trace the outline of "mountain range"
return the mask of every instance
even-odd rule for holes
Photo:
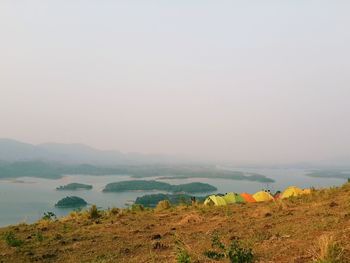
[[[138,164],[177,163],[186,161],[182,158],[172,156],[158,155],[149,155],[137,153],[122,153],[118,151],[112,151],[99,150],[83,144],[71,144],[47,143],[35,145],[10,139],[0,139],[0,161],[5,162],[32,161],[43,161],[56,162],[64,164],[82,164],[105,165],[123,165]]]

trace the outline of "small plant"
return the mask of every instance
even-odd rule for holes
[[[57,219],[56,215],[52,212],[48,211],[50,212],[45,212],[43,218],[42,216],[42,220],[52,220]]]
[[[41,232],[38,232],[37,231],[36,236],[37,241],[42,242],[44,240],[43,236]]]
[[[24,242],[24,241],[17,238],[16,237],[14,233],[12,232],[6,232],[4,235],[4,239],[7,245],[13,247],[20,247]]]
[[[184,242],[180,239],[178,237],[175,241],[177,251],[176,255],[177,263],[189,263],[191,262],[191,258],[186,248],[186,246]]]
[[[253,262],[254,260],[254,256],[251,248],[243,248],[238,240],[233,240],[229,248],[228,249],[228,258],[229,258],[231,263],[246,263]]]
[[[222,243],[218,235],[214,234],[212,238],[212,246],[213,250],[209,250],[204,252],[204,255],[211,259],[218,260],[225,258],[229,259],[231,263],[250,263],[254,261],[254,256],[253,252],[251,248],[244,248],[239,241],[240,240],[233,240],[229,247],[226,247],[224,243]]]
[[[155,209],[157,210],[155,211],[160,211],[168,209],[172,206],[171,205],[169,201],[170,200],[162,200],[164,201],[160,201],[157,205]]]
[[[144,211],[144,206],[140,204],[133,204],[131,208],[132,211]]]
[[[177,254],[177,263],[190,263],[191,261],[190,257],[187,251],[185,250],[179,250]]]
[[[114,207],[110,209],[110,214],[115,215],[119,214],[120,213],[120,209],[115,207]]]
[[[221,242],[219,237],[217,233],[215,233],[212,238],[211,243],[212,241],[212,248],[215,250],[209,250],[204,252],[204,255],[210,259],[219,260],[223,258],[225,258],[225,245]]]
[[[101,216],[100,212],[97,207],[96,205],[92,205],[88,211],[88,215],[90,219],[97,219]]]

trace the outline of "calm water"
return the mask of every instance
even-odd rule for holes
[[[117,207],[124,207],[136,199],[136,197],[155,192],[143,192],[103,193],[102,190],[107,183],[133,179],[128,176],[114,175],[116,176],[107,176],[67,175],[60,179],[56,180],[23,177],[17,179],[17,182],[6,180],[0,180],[0,226],[24,222],[32,222],[42,217],[44,212],[51,211],[59,216],[66,215],[72,209],[59,209],[54,207],[55,202],[66,196],[73,195],[82,197],[89,203],[97,204],[100,208]],[[219,192],[223,193],[231,191],[238,192],[248,192],[253,193],[267,187],[273,191],[278,190],[282,190],[288,186],[295,185],[304,188],[312,186],[318,188],[332,186],[337,186],[345,183],[346,179],[338,179],[328,178],[326,179],[307,177],[304,170],[292,169],[235,169],[232,170],[259,173],[274,179],[277,182],[267,185],[262,183],[245,181],[199,178],[189,179],[161,180],[173,184],[179,184],[191,182],[202,182],[211,184],[217,187]],[[76,182],[94,185],[92,190],[72,191],[55,191],[56,186],[64,185],[72,182]]]

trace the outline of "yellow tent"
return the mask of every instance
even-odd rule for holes
[[[262,191],[255,193],[253,196],[253,197],[257,202],[261,202],[274,200],[273,196],[267,192],[263,191]]]
[[[225,199],[219,196],[212,195],[210,196],[204,201],[204,205],[208,205],[223,206],[227,205],[227,204],[225,200]]]
[[[288,187],[282,194],[282,198],[288,198],[294,196],[298,196],[303,194],[303,190],[302,190],[299,188],[295,186],[290,186],[292,187]]]
[[[311,194],[311,189],[309,188],[301,190],[303,191],[303,194]]]

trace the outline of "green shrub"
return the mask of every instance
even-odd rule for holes
[[[185,250],[179,250],[177,254],[177,263],[190,263],[191,261],[190,257],[187,251]]]
[[[46,212],[42,218],[44,220],[52,220],[57,218],[55,214],[52,212]]]
[[[36,237],[37,241],[42,242],[44,238],[43,237],[42,233],[41,232],[37,232],[36,235]]]
[[[133,204],[131,208],[132,211],[144,211],[144,206],[140,204]]]
[[[92,219],[99,219],[97,218],[101,217],[100,211],[98,209],[96,205],[92,205],[88,211],[89,218]]]
[[[250,263],[254,261],[254,257],[253,252],[251,248],[246,248],[242,247],[240,242],[237,240],[233,240],[229,247],[226,247],[224,243],[221,242],[219,236],[215,233],[212,238],[212,250],[208,250],[203,253],[205,256],[211,259],[218,260],[225,258],[229,259],[231,263]]]
[[[233,240],[233,241],[228,249],[228,258],[229,258],[231,263],[249,263],[254,261],[254,256],[251,248],[243,248],[238,240]]]
[[[218,234],[215,233],[212,238],[211,243],[212,241],[211,245],[214,250],[209,250],[204,252],[204,255],[210,259],[219,260],[223,258],[225,258],[225,245],[221,242],[219,237]]]
[[[110,213],[113,215],[116,215],[120,213],[120,209],[115,207],[114,207],[110,209]]]
[[[16,237],[14,233],[12,232],[6,232],[3,237],[7,245],[13,247],[20,247],[24,242],[24,241],[17,238]]]
[[[176,247],[177,251],[176,257],[177,261],[177,263],[190,263],[191,261],[190,255],[189,254],[187,250],[186,251],[186,246],[184,242],[179,238],[175,236],[176,237],[175,242]]]

